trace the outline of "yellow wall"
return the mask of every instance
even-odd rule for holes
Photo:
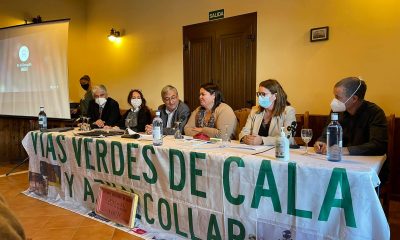
[[[400,2],[395,0],[273,0],[267,1],[245,0],[196,1],[178,0],[148,0],[144,1],[134,0],[89,0],[88,5],[88,34],[91,38],[88,44],[88,60],[90,73],[96,81],[104,83],[109,87],[110,94],[116,97],[123,107],[127,107],[125,100],[128,89],[135,88],[142,89],[151,107],[155,107],[161,103],[159,92],[162,86],[169,84],[176,85],[182,93],[183,86],[182,47],[182,26],[207,21],[209,11],[224,8],[226,17],[258,11],[257,83],[268,78],[276,78],[281,82],[289,95],[289,99],[299,112],[309,111],[313,114],[327,114],[332,96],[332,86],[338,80],[347,76],[362,76],[368,86],[366,98],[382,106],[387,113],[394,112],[400,116],[400,110],[395,103],[400,103],[400,95],[396,93],[400,86],[398,66],[400,53]],[[330,40],[322,42],[309,43],[309,28],[330,26]],[[116,46],[106,40],[106,36],[111,27],[125,30],[122,45]]]
[[[69,61],[71,99],[77,101],[83,93],[78,84],[79,76],[88,73],[96,84],[102,83],[108,87],[110,95],[119,101],[122,108],[127,108],[126,95],[131,88],[142,89],[150,107],[155,108],[160,104],[160,89],[167,84],[175,85],[183,96],[182,26],[208,21],[208,11],[224,8],[226,17],[252,12],[258,12],[257,63],[257,83],[268,78],[276,78],[281,82],[289,96],[289,100],[299,113],[309,109],[311,114],[327,114],[332,96],[332,86],[338,80],[347,76],[362,76],[368,86],[366,98],[378,104],[388,113],[395,113],[400,117],[400,108],[395,106],[400,102],[400,95],[396,92],[400,88],[398,67],[400,52],[400,1],[392,0],[209,0],[113,0],[61,1],[41,0],[32,2],[7,0],[0,2],[0,15],[7,18],[0,18],[0,27],[17,24],[16,19],[22,19],[25,12],[42,15],[44,20],[71,17]],[[309,43],[309,28],[330,26],[330,37],[328,41]],[[124,32],[121,44],[117,45],[108,41],[106,37],[112,27]]]

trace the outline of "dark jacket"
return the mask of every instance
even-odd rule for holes
[[[113,126],[117,125],[120,119],[120,113],[119,106],[118,102],[113,99],[109,96],[106,103],[103,108],[101,117],[100,119],[99,109],[99,105],[93,100],[90,101],[88,111],[88,117],[90,118],[89,122],[92,123],[98,120],[99,119],[103,120],[107,126]]]
[[[143,107],[145,108],[141,108],[138,112],[138,123],[136,127],[131,130],[133,130],[137,132],[144,132],[145,130],[145,126],[152,123],[152,119],[150,109],[147,107]],[[118,125],[121,129],[125,129],[125,120],[131,110],[127,110],[125,114],[123,115],[118,124]]]
[[[381,108],[375,104],[367,101],[364,101],[359,108],[354,116],[350,115],[347,111],[339,114],[339,122],[343,129],[343,146],[348,148],[350,155],[382,155],[386,153],[388,141],[387,122],[385,114]],[[326,128],[325,126],[322,136],[318,140],[326,143]]]
[[[188,106],[180,100],[179,103],[175,112],[172,118],[171,125],[172,128],[167,128],[168,115],[166,111],[166,105],[164,104],[159,106],[158,109],[160,112],[160,116],[163,121],[163,134],[166,135],[173,135],[175,132],[174,125],[176,121],[180,121],[181,122],[180,126],[180,130],[183,135],[184,133],[184,127],[186,124],[189,118],[190,114],[190,110]]]

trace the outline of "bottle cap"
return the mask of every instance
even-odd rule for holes
[[[331,120],[336,121],[338,120],[338,113],[332,113],[331,116]]]

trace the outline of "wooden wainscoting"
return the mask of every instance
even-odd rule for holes
[[[12,116],[0,116],[0,163],[17,163],[26,158],[27,155],[21,143],[22,140],[26,134],[30,131],[38,129],[38,123],[37,118],[18,117]],[[70,120],[48,119],[48,128],[63,127],[70,123]]]

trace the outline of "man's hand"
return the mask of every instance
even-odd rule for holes
[[[150,124],[151,125],[146,125],[145,128],[145,133],[148,134],[152,134],[152,125]]]
[[[105,126],[105,122],[103,120],[99,119],[95,122],[93,123],[99,127],[99,128],[103,128]]]
[[[327,146],[326,143],[318,141],[316,141],[314,145],[314,149],[316,153],[322,154],[326,154],[327,150]]]

